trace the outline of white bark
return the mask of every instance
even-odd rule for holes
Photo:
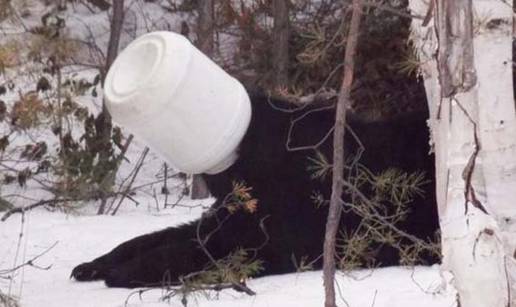
[[[448,98],[442,97],[437,60],[438,41],[432,19],[428,26],[423,26],[421,20],[413,20],[413,39],[420,57],[430,111],[430,125],[436,158],[436,188],[442,238],[443,270],[453,274],[453,284],[457,290],[461,307],[499,307],[516,306],[515,290],[516,268],[514,257],[516,242],[516,114],[513,94],[512,75],[512,8],[500,0],[473,0],[474,10],[474,66],[477,76],[477,84],[472,88]],[[475,132],[478,138],[479,151],[474,165],[470,183],[476,197],[465,196],[468,161],[475,157]],[[428,11],[426,0],[409,0],[412,11],[424,15]],[[475,198],[487,212],[475,207]]]

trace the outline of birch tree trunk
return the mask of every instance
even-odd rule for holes
[[[451,281],[457,290],[460,307],[499,307],[516,306],[514,294],[516,275],[515,255],[516,237],[516,118],[512,78],[512,7],[500,0],[434,0],[432,9],[433,19],[426,25],[420,20],[413,20],[413,40],[420,57],[421,71],[425,83],[430,113],[429,123],[436,157],[436,183],[438,207],[442,235],[443,273],[452,277]],[[428,10],[426,0],[409,0],[412,12],[425,15]]]

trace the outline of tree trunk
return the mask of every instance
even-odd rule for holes
[[[118,53],[120,38],[124,20],[124,0],[113,0],[113,10],[110,28],[110,36],[109,40],[105,66],[101,73],[102,84],[103,84],[108,70],[114,61]],[[111,140],[112,120],[104,102],[103,101],[102,111],[98,118],[101,122],[101,138],[103,151],[99,155],[100,163],[106,165],[110,157],[111,145]],[[108,173],[100,186],[101,193],[108,192],[114,182],[114,174]],[[101,200],[101,204],[99,207],[98,214],[102,214],[104,213],[107,201],[107,196],[102,195]]]
[[[200,50],[204,52],[207,56],[211,57],[213,56],[214,38],[214,0],[199,0],[199,6],[198,11],[199,15],[198,22],[198,39],[197,44]]]
[[[110,25],[110,36],[109,40],[105,66],[103,76],[103,81],[106,74],[118,54],[120,38],[124,20],[124,0],[113,0],[113,4],[112,19]]]
[[[201,174],[197,174],[192,176],[192,180],[190,194],[190,198],[194,200],[207,198],[210,196],[210,192],[206,183],[204,179]]]
[[[273,17],[274,21],[273,32],[273,41],[274,45],[273,52],[274,82],[275,87],[278,88],[284,87],[288,85],[288,74],[289,52],[289,46],[288,42],[289,38],[289,15],[288,0],[273,0]]]
[[[212,59],[214,44],[214,0],[199,0],[199,6],[198,10],[199,14],[198,25],[198,39],[197,44],[200,50]],[[192,177],[190,195],[191,199],[204,199],[210,197],[210,192],[204,179],[201,174],[194,174]]]
[[[336,236],[338,231],[342,208],[341,198],[343,190],[344,144],[344,139],[346,120],[346,108],[351,105],[350,100],[351,89],[353,81],[354,61],[358,39],[362,10],[362,0],[353,0],[353,8],[351,22],[347,40],[344,61],[344,76],[340,91],[336,109],[335,125],[333,139],[333,147],[332,188],[329,211],[327,220],[323,251],[323,279],[325,290],[325,307],[336,307],[334,282],[336,266],[335,259]]]
[[[516,306],[514,295],[516,273],[514,255],[516,244],[516,207],[513,202],[516,197],[516,112],[514,103],[512,79],[512,8],[497,0],[474,1],[466,0],[436,0],[433,12],[435,18],[427,27],[419,20],[413,20],[413,38],[422,63],[421,72],[425,83],[430,113],[429,123],[436,157],[436,187],[442,237],[443,271],[451,273],[453,284],[457,290],[460,307],[499,307]],[[428,8],[423,0],[410,0],[410,6],[413,11],[424,15]]]

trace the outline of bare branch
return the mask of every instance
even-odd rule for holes
[[[35,264],[35,261],[40,258],[46,254],[55,247],[58,243],[58,241],[56,241],[56,242],[39,254],[26,261],[25,262],[14,267],[6,270],[0,270],[0,275],[4,275],[9,274],[25,266],[30,266],[43,270],[49,270],[51,267],[51,265],[45,267],[41,267]]]
[[[85,0],[90,3],[96,7],[103,11],[108,10],[111,6],[107,1],[103,0]],[[116,2],[117,0],[113,1]]]
[[[130,194],[130,191],[133,184],[138,174],[149,151],[149,147],[145,147],[145,148],[137,163],[133,172],[133,174],[129,182],[126,187],[121,194],[122,194],[122,196],[119,201],[117,205],[113,210],[111,214],[112,215],[114,216],[117,212],[121,205],[125,197]]]

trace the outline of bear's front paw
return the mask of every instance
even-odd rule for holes
[[[101,266],[94,262],[90,262],[86,263],[83,263],[77,266],[72,270],[70,278],[73,278],[78,281],[90,281],[104,279],[104,270]]]

